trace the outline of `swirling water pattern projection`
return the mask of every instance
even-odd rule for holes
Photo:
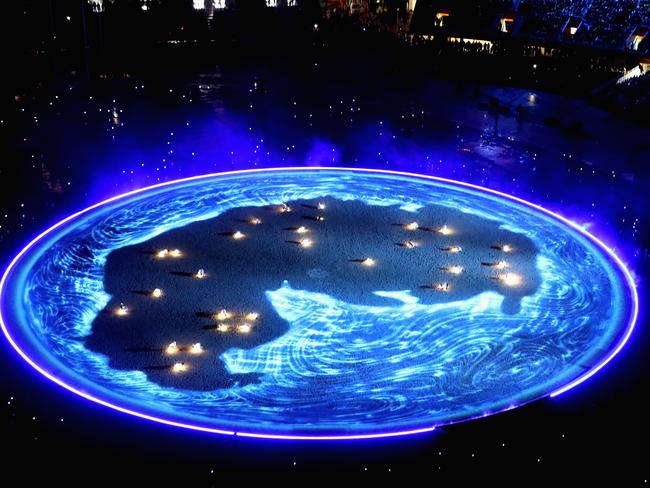
[[[635,306],[633,285],[614,261],[585,236],[556,219],[530,207],[496,195],[447,182],[390,173],[326,169],[305,169],[232,173],[182,181],[129,195],[99,206],[72,219],[40,239],[9,269],[2,292],[3,327],[17,348],[46,374],[103,403],[158,420],[223,432],[316,436],[370,435],[427,428],[497,412],[543,397],[580,377],[600,363],[630,329]],[[445,206],[498,223],[501,227],[529,238],[538,249],[536,264],[541,280],[534,294],[522,297],[518,313],[504,314],[501,308],[504,296],[490,290],[459,301],[424,305],[407,290],[375,290],[376,295],[392,298],[386,306],[351,304],[322,293],[293,288],[290,281],[264,293],[274,309],[290,326],[285,334],[250,349],[230,348],[220,356],[229,374],[258,373],[261,381],[203,392],[165,387],[149,380],[143,371],[111,369],[108,358],[84,346],[94,320],[111,299],[103,286],[105,260],[111,251],[143,242],[196,221],[213,218],[234,207],[276,205],[286,201],[325,197],[361,201],[378,206],[397,205],[415,215],[425,205]]]

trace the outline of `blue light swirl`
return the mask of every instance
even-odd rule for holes
[[[629,338],[638,312],[638,301],[629,270],[597,240],[575,226],[529,204],[453,182],[389,172],[321,169],[247,171],[196,178],[150,188],[108,201],[76,215],[42,234],[14,259],[0,281],[2,330],[22,357],[52,380],[90,399],[142,417],[191,428],[228,434],[309,438],[350,438],[389,435],[431,430],[435,426],[486,415],[566,390],[602,368]],[[289,331],[273,341],[248,350],[230,348],[221,357],[230,373],[262,373],[261,383],[206,392],[165,388],[149,381],[143,372],[111,369],[106,357],[86,349],[83,344],[95,317],[111,299],[103,290],[104,263],[111,250],[145,241],[191,222],[212,218],[233,207],[258,206],[326,196],[364,201],[373,205],[396,205],[414,212],[428,203],[446,206],[498,222],[508,230],[526,235],[540,249],[537,265],[543,281],[535,294],[522,299],[520,312],[511,316],[501,313],[502,295],[488,291],[461,301],[423,306],[406,290],[376,290],[395,299],[395,305],[383,307],[348,304],[322,294],[292,288],[290,283],[265,293],[275,309],[290,325]]]

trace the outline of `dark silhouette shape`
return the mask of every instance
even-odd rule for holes
[[[521,297],[535,293],[540,279],[535,266],[537,249],[527,237],[500,228],[500,223],[435,205],[424,207],[415,213],[402,210],[397,206],[381,207],[355,201],[321,198],[286,202],[292,209],[325,203],[324,220],[309,226],[309,232],[299,237],[312,239],[312,246],[287,245],[288,231],[295,231],[308,216],[279,211],[279,206],[234,208],[215,218],[197,222],[159,235],[147,242],[115,250],[108,257],[105,269],[105,289],[113,297],[106,310],[113,313],[122,301],[128,306],[129,314],[102,313],[96,317],[87,344],[90,349],[107,355],[113,368],[145,371],[150,380],[162,385],[186,389],[209,390],[259,381],[259,374],[229,374],[219,356],[230,348],[249,349],[273,340],[286,332],[288,325],[276,312],[265,295],[265,291],[279,289],[286,279],[292,288],[323,293],[348,303],[368,305],[386,305],[397,301],[372,293],[379,290],[408,290],[424,304],[466,299],[491,289],[504,296],[502,310],[506,313],[517,313]],[[508,261],[508,270],[525,277],[520,286],[509,287],[493,277],[502,271],[481,264]],[[247,227],[246,239],[236,240],[221,237],[232,232],[232,220],[245,220],[258,214],[264,224]],[[406,230],[403,224],[415,221],[431,230],[447,224],[455,230],[453,235]],[[149,249],[182,249],[183,257],[176,259],[160,259],[142,253]],[[250,312],[260,313],[248,333],[238,332],[237,326],[249,322],[243,315]],[[223,308],[232,314],[219,331],[216,313]],[[165,295],[156,299],[132,290],[150,290],[162,288]],[[174,373],[165,365],[184,362],[188,365],[187,371]],[[190,279],[196,272],[178,271],[179,267],[188,270],[206,269],[206,279]],[[199,341],[205,351],[198,355],[191,354],[186,348]],[[166,346],[172,342],[177,342],[179,350],[174,356],[166,354]],[[394,244],[417,239],[417,247],[406,249]],[[446,271],[449,266],[463,266],[463,272],[457,276]],[[498,247],[504,243],[512,244],[513,252],[505,253]],[[460,254],[440,251],[453,246],[462,247]],[[375,261],[373,266],[360,265],[368,256]],[[444,292],[435,288],[441,283],[450,285]]]

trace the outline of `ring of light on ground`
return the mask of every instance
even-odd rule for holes
[[[391,436],[431,431],[436,427],[492,414],[571,389],[601,370],[628,342],[638,315],[638,297],[631,272],[605,244],[573,222],[529,202],[476,186],[439,178],[389,171],[333,168],[279,168],[214,174],[174,181],[119,195],[68,217],[37,236],[10,262],[0,281],[0,322],[6,338],[25,361],[52,381],[85,398],[128,414],[172,425],[213,433],[270,438],[347,439]],[[145,322],[147,316],[157,317],[156,327]]]

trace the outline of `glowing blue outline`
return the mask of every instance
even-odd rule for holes
[[[614,358],[623,348],[631,336],[639,315],[639,299],[635,281],[633,275],[616,253],[599,239],[574,222],[556,213],[517,197],[469,183],[438,177],[398,171],[377,169],[316,166],[317,167],[285,167],[239,170],[214,173],[178,179],[138,189],[115,196],[90,206],[67,217],[45,230],[25,246],[11,261],[5,270],[0,281],[0,325],[5,336],[14,349],[27,363],[44,376],[65,389],[86,399],[121,412],[165,424],[210,433],[269,439],[312,440],[345,440],[393,437],[434,431],[439,426],[462,422],[491,415],[512,409],[514,406],[479,416],[418,429],[370,434],[346,435],[292,435],[240,432],[224,430],[192,424],[188,424],[150,415],[134,410],[128,409],[93,396],[70,385],[47,371],[22,351],[11,336],[2,314],[2,297],[4,288],[10,273],[18,261],[41,240],[58,228],[84,214],[99,207],[137,194],[167,186],[201,179],[253,173],[261,173],[273,171],[312,171],[323,170],[328,171],[376,173],[401,176],[419,179],[431,180],[467,188],[512,200],[550,216],[568,226],[595,244],[613,260],[626,278],[632,300],[632,312],[625,332],[615,348],[603,359],[593,367],[567,384],[547,395],[553,398],[577,386],[593,376]],[[529,400],[534,401],[544,397]]]

